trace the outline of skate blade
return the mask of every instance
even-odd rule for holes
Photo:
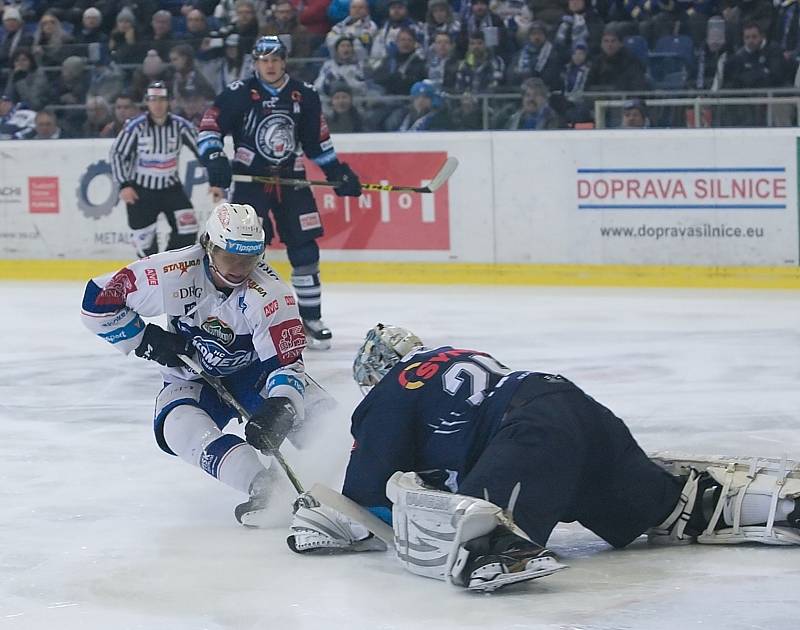
[[[472,580],[467,588],[471,591],[478,592],[491,592],[508,585],[516,583],[545,577],[564,569],[568,568],[568,566],[560,563],[552,558],[543,558],[534,561],[531,567],[523,571],[511,573],[499,573],[490,579]]]

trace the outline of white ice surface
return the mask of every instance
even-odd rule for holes
[[[0,630],[106,630],[333,629],[578,628],[586,630],[800,628],[800,549],[733,546],[651,549],[642,540],[619,552],[576,525],[559,526],[549,544],[572,568],[556,575],[489,595],[476,595],[404,572],[389,553],[333,557],[298,557],[284,545],[291,493],[287,486],[271,517],[274,529],[248,531],[235,524],[231,510],[243,498],[192,467],[159,451],[151,435],[152,406],[161,382],[152,363],[120,355],[80,326],[78,311],[83,284],[0,284],[0,527]],[[365,331],[379,320],[406,325],[431,344],[447,343],[489,351],[511,367],[564,373],[625,419],[644,448],[800,457],[800,292],[516,288],[436,288],[327,285],[325,299],[326,318],[335,331],[335,348],[326,353],[307,353],[308,371],[341,401],[317,447],[301,453],[287,448],[286,454],[304,482],[340,483],[349,450],[348,417],[360,395],[350,379],[351,358]]]

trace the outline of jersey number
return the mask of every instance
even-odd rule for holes
[[[492,357],[483,355],[473,355],[470,362],[463,361],[455,363],[447,369],[443,375],[444,390],[454,396],[467,379],[469,380],[470,392],[470,397],[487,389],[489,385],[490,374],[500,376],[507,375],[511,371]]]

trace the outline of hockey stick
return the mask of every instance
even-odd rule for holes
[[[450,177],[458,167],[458,160],[454,157],[449,157],[427,185],[422,187],[404,186],[391,184],[369,183],[361,183],[362,190],[371,191],[405,192],[424,193],[432,193],[439,189]],[[343,182],[335,181],[312,180],[266,176],[235,174],[232,180],[239,182],[279,184],[284,185],[302,187],[318,186],[329,187],[338,187]]]
[[[242,420],[246,422],[250,421],[251,415],[238,401],[218,379],[206,373],[199,364],[189,357],[184,355],[178,355],[181,360],[190,368],[195,372],[215,390],[222,400],[232,407],[239,415]],[[303,494],[305,491],[301,483],[283,456],[279,449],[271,444],[267,438],[265,439],[269,447],[262,451],[265,455],[273,456],[284,471],[292,485],[299,494]]]

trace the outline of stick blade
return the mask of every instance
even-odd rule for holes
[[[364,508],[340,493],[320,483],[316,483],[309,492],[313,496],[321,503],[333,508],[348,517],[364,526],[390,548],[394,547],[394,533],[392,527]]]
[[[457,158],[453,157],[448,157],[444,164],[428,185],[427,188],[432,192],[434,192],[444,184],[456,170],[459,164]]]

